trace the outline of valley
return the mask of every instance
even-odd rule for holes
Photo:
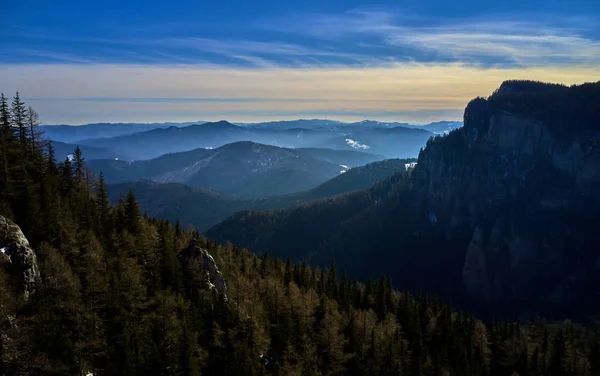
[[[24,142],[3,126],[0,140],[6,144],[2,177],[8,188],[0,194],[0,268],[2,302],[0,320],[9,331],[2,339],[11,356],[0,355],[7,367],[40,375],[61,368],[112,375],[127,363],[139,374],[151,374],[156,354],[168,364],[190,364],[216,376],[230,363],[252,374],[287,374],[295,369],[357,370],[358,374],[436,374],[438,367],[452,374],[481,375],[553,371],[547,374],[592,376],[600,358],[596,325],[599,256],[597,252],[600,175],[596,103],[600,103],[600,82],[568,87],[528,81],[506,81],[490,97],[473,99],[465,109],[464,122],[436,122],[422,128],[398,123],[281,122],[239,125],[226,122],[162,126],[104,139],[61,136],[62,141],[27,136]],[[290,347],[302,351],[304,345],[322,349],[324,355],[291,356]],[[288,147],[279,146],[291,133],[304,140]],[[23,353],[42,354],[55,362],[53,366]],[[86,365],[77,362],[77,346],[97,355],[81,355]],[[138,348],[144,359],[132,359],[131,349]],[[272,144],[256,142],[260,133]],[[65,327],[86,335],[74,337]],[[62,358],[53,348],[72,355]],[[113,351],[129,357],[123,361]]]
[[[369,0],[201,1],[196,0],[84,1],[6,0],[0,12],[0,376],[600,376],[600,0],[413,1]]]

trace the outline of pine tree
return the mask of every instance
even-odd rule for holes
[[[102,171],[99,175],[99,179],[96,188],[96,196],[97,214],[98,212],[97,220],[98,232],[103,240],[103,241],[107,241],[113,226],[112,210],[111,208],[108,191]]]
[[[17,127],[18,137],[20,142],[23,150],[24,151],[28,150],[27,145],[28,140],[27,115],[27,110],[24,103],[21,99],[19,93],[17,92],[13,100],[11,108],[11,115],[14,127]]]
[[[82,152],[81,148],[77,145],[74,151],[73,156],[74,174],[76,181],[81,182],[83,182],[84,178],[85,168],[84,170],[84,165],[85,159]]]
[[[58,175],[57,162],[55,155],[55,150],[52,144],[52,141],[48,141],[47,146],[47,171],[49,175]]]
[[[66,157],[64,161],[61,166],[60,177],[60,181],[62,196],[67,197],[70,204],[72,204],[73,182],[73,174],[71,161],[69,157]]]
[[[335,262],[336,261],[332,259],[329,266],[327,270],[326,293],[328,297],[333,298],[337,296],[337,272]]]
[[[0,95],[0,187],[3,187],[0,190],[0,211],[9,214],[9,208],[8,201],[11,196],[9,189],[9,181],[10,177],[9,168],[11,159],[9,154],[12,149],[11,145],[13,137],[11,124],[10,111],[8,107],[7,99],[2,92]]]
[[[287,288],[289,284],[292,280],[292,271],[291,258],[288,257],[288,258],[286,261],[284,273],[284,278],[283,283],[287,290]]]
[[[8,105],[8,100],[6,96],[2,93],[0,93],[0,126],[2,131],[7,137],[13,135],[11,116],[11,112]]]
[[[127,230],[132,234],[137,234],[139,230],[141,217],[141,211],[134,194],[133,190],[130,188],[126,197],[125,206],[125,213],[127,226]]]
[[[29,129],[29,134],[31,145],[31,153],[33,154],[37,148],[41,146],[40,143],[42,134],[37,128],[41,123],[39,119],[39,114],[31,107],[27,107],[26,113],[27,125]]]

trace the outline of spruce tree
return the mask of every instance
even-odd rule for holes
[[[11,125],[10,112],[8,106],[7,99],[2,92],[0,95],[0,187],[3,187],[0,190],[0,211],[7,213],[9,212],[8,207],[9,207],[8,202],[10,196],[10,192],[8,191],[9,183],[9,174],[10,156],[9,154],[12,149],[11,144],[13,138]]]
[[[13,134],[11,116],[11,112],[8,104],[8,100],[4,93],[0,93],[0,128],[4,134],[5,132],[7,137]]]
[[[96,191],[97,219],[97,223],[98,231],[103,241],[107,240],[113,225],[112,213],[108,191],[102,171],[99,175],[98,182],[96,186]]]
[[[134,194],[133,190],[130,188],[126,197],[125,204],[125,213],[127,226],[127,230],[132,234],[138,234],[140,222],[141,218],[141,211]]]
[[[37,128],[41,123],[39,119],[39,115],[32,107],[28,107],[26,111],[26,115],[27,125],[29,129],[29,134],[32,154],[37,148],[41,146],[40,143],[42,134]],[[39,155],[39,153],[36,154]]]
[[[85,159],[82,152],[81,148],[77,145],[74,151],[73,156],[74,174],[77,181],[83,182],[84,178],[84,165]]]
[[[24,151],[28,150],[27,145],[28,134],[27,121],[27,110],[25,104],[21,99],[19,93],[17,92],[13,100],[11,108],[11,114],[13,125],[17,129],[18,135],[19,140]]]

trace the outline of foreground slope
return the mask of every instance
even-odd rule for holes
[[[600,305],[595,298],[600,292],[600,256],[597,251],[600,235],[596,229],[600,223],[600,148],[597,141],[600,131],[600,83],[569,87],[531,82],[508,81],[487,99],[479,98],[472,101],[465,110],[464,127],[429,141],[409,179],[397,176],[366,191],[308,203],[294,209],[272,212],[242,212],[207,231],[209,237],[218,241],[230,240],[241,246],[282,256],[290,256],[323,264],[333,257],[342,268],[359,277],[380,273],[390,274],[398,287],[434,291],[480,309],[503,309],[509,314],[551,313],[559,315],[593,313]]]

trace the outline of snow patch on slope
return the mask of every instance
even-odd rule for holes
[[[407,163],[405,164],[405,168],[408,172],[408,170],[414,168],[416,166],[417,162],[412,162],[411,163]]]
[[[351,139],[345,139],[346,143],[350,146],[356,149],[369,149],[370,147],[369,145],[363,144]]]

